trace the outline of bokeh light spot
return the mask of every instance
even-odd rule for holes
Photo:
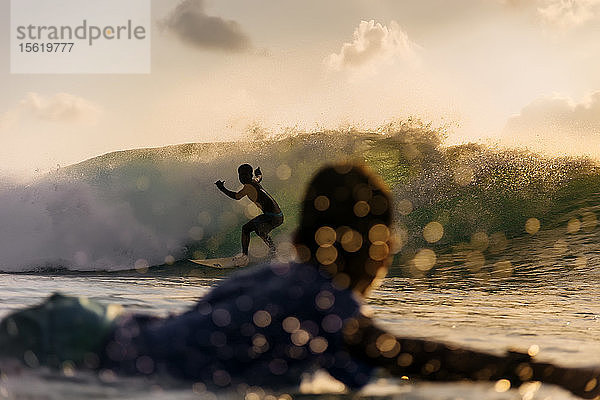
[[[528,354],[532,357],[536,356],[539,352],[540,350],[539,346],[534,344],[535,345],[531,345],[528,349]]]
[[[575,265],[580,268],[584,268],[587,266],[588,262],[588,260],[586,256],[585,255],[581,255],[575,258]]]
[[[396,206],[400,214],[405,216],[410,214],[413,210],[413,205],[411,201],[407,199],[403,199],[398,202]]]
[[[301,263],[306,262],[308,262],[311,258],[311,252],[309,248],[307,246],[303,245],[298,245],[295,247],[296,253],[296,260]]]
[[[423,230],[423,236],[426,241],[430,243],[434,243],[439,241],[443,237],[444,231],[443,225],[436,221],[432,221],[425,226]]]
[[[354,230],[348,229],[342,236],[340,241],[344,250],[348,252],[355,252],[359,250],[362,246],[363,242],[363,238],[361,234]]]
[[[327,310],[332,307],[335,301],[335,297],[334,296],[331,292],[324,290],[320,292],[319,292],[316,297],[315,299],[315,303],[318,309],[323,310]]]
[[[514,270],[513,266],[511,262],[507,260],[503,260],[505,261],[500,261],[496,262],[493,266],[494,274],[502,278],[507,278],[511,276],[512,276]]]
[[[259,310],[254,313],[253,317],[253,321],[256,326],[261,328],[265,328],[271,324],[271,314],[268,312],[264,310]]]
[[[354,214],[358,217],[364,217],[369,214],[370,208],[369,204],[365,201],[359,201],[357,202],[356,202],[353,208],[353,210]]]
[[[573,218],[569,220],[567,226],[567,233],[571,234],[575,233],[579,231],[581,227],[581,223],[579,219],[577,218]]]
[[[376,346],[378,350],[382,353],[388,352],[390,351],[396,346],[397,342],[396,338],[393,335],[386,333],[379,335],[376,340]]]
[[[526,221],[525,226],[525,228],[526,232],[532,235],[536,234],[540,229],[541,225],[540,221],[536,218],[530,218]]]
[[[337,259],[338,253],[336,248],[330,245],[328,246],[321,246],[317,249],[316,253],[316,257],[318,262],[323,265],[329,265],[333,263]]]
[[[202,239],[204,235],[204,231],[202,227],[197,226],[193,226],[193,227],[189,229],[189,237],[194,240],[197,241],[203,240]]]
[[[324,318],[322,322],[322,326],[325,332],[332,333],[338,332],[341,329],[343,325],[343,321],[342,320],[338,315],[334,314],[329,314]]]
[[[295,317],[292,316],[285,318],[282,323],[282,326],[285,331],[289,333],[293,333],[294,332],[300,328],[300,321]]]
[[[379,261],[386,259],[389,255],[390,253],[389,248],[387,244],[382,242],[376,242],[369,247],[369,255],[372,260]]]
[[[470,244],[472,248],[476,250],[483,251],[489,246],[489,239],[488,235],[484,232],[475,232],[471,237],[471,239]]]
[[[283,163],[278,166],[276,170],[276,174],[279,179],[283,181],[287,180],[291,177],[292,171],[292,170],[288,164]]]
[[[490,238],[489,251],[492,253],[499,253],[505,250],[508,245],[508,241],[504,233],[502,232],[496,232],[491,235]]]
[[[424,272],[429,271],[435,264],[437,259],[436,255],[434,251],[430,249],[421,249],[416,254],[412,261],[414,267],[418,270]]]
[[[476,250],[472,251],[469,251],[466,256],[465,266],[472,272],[477,272],[481,270],[485,264],[485,258],[482,252]]]
[[[231,382],[231,378],[229,374],[226,371],[222,370],[218,370],[213,373],[213,382],[217,385],[222,387],[227,386]]]
[[[219,327],[223,327],[228,326],[231,322],[231,316],[229,312],[225,309],[217,309],[213,311],[212,315],[212,319],[215,325]]]
[[[197,219],[201,226],[206,226],[210,225],[211,221],[212,221],[212,217],[210,213],[206,211],[201,211],[198,215]]]
[[[501,379],[496,382],[494,386],[494,390],[499,393],[502,393],[507,391],[510,389],[511,385],[510,381],[506,379]]]
[[[316,197],[314,201],[314,206],[316,210],[321,211],[325,211],[329,208],[330,204],[328,197],[322,195],[317,197]]]
[[[332,283],[335,288],[339,290],[343,290],[348,288],[350,284],[350,278],[347,274],[341,273],[339,273],[334,276],[333,281]]]
[[[567,242],[563,239],[559,239],[554,243],[553,250],[557,256],[561,256],[568,252],[568,246]]]
[[[306,344],[310,340],[310,336],[309,333],[304,330],[300,329],[292,333],[291,338],[292,343],[297,346],[302,346]]]
[[[170,255],[167,255],[164,260],[164,263],[168,265],[173,265],[175,263],[175,259],[174,256]]]
[[[390,237],[390,230],[386,225],[382,224],[377,224],[370,228],[368,236],[371,243],[382,242],[387,242]]]
[[[388,206],[388,201],[385,196],[380,195],[376,195],[370,200],[368,204],[370,205],[370,210],[373,215],[381,215],[385,213],[388,209],[389,205]]]
[[[397,360],[397,364],[401,367],[406,367],[411,365],[413,361],[413,357],[411,354],[407,353],[403,353],[398,356]]]
[[[144,259],[137,259],[134,264],[134,268],[137,272],[142,273],[144,273],[148,271],[149,267],[148,261]]]
[[[328,343],[326,339],[322,337],[316,337],[310,341],[309,346],[310,349],[313,353],[318,354],[322,353],[327,349],[328,345]]]
[[[316,243],[320,246],[329,246],[333,244],[336,240],[337,236],[336,231],[332,228],[328,226],[324,226],[319,228],[315,234],[315,239]]]
[[[474,177],[474,173],[472,169],[468,166],[461,165],[454,169],[454,182],[460,186],[467,186],[473,181]]]

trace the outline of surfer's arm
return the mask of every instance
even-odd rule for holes
[[[229,197],[235,200],[239,200],[241,197],[238,198],[237,195],[238,197],[239,191],[238,193],[228,190],[224,185],[224,181],[216,181],[215,184],[221,192],[222,192]]]
[[[250,190],[251,186],[246,184],[245,183],[241,190],[234,194],[234,199],[239,200],[248,195],[249,195]]]
[[[235,200],[239,200],[248,195],[249,190],[248,189],[248,185],[244,185],[242,189],[240,191],[236,192],[231,191],[226,188],[225,189],[224,182],[222,181],[218,181],[214,183],[219,189],[222,192],[229,197]]]
[[[399,338],[377,327],[370,318],[360,317],[348,321],[344,328],[344,342],[353,356],[372,365],[384,368],[394,375],[416,379],[445,381],[466,379],[479,380],[490,380],[507,379],[512,382],[519,379],[514,369],[517,365],[530,360],[529,354],[510,353],[505,356],[498,356],[466,349],[433,341],[409,338]]]
[[[504,355],[496,355],[463,348],[434,341],[409,338],[399,338],[375,326],[370,318],[360,317],[346,321],[343,329],[344,341],[351,355],[370,365],[383,368],[395,376],[405,376],[412,379],[438,381],[474,380],[497,381],[505,378],[514,388],[527,381],[540,381],[558,385],[584,398],[592,398],[600,393],[600,370],[580,368],[562,368],[552,364],[533,361],[529,354],[509,351]]]

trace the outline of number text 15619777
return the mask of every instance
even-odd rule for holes
[[[19,43],[18,46],[20,52],[31,53],[60,53],[71,52],[73,48],[74,44],[73,42],[59,42],[37,43],[32,43],[28,42],[26,43]]]

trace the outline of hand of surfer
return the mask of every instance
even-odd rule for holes
[[[216,186],[220,189],[221,189],[225,186],[224,185],[225,182],[221,180],[217,180],[215,183]]]
[[[261,172],[260,167],[257,167],[254,172],[254,175],[258,177],[258,176],[262,176],[262,170]]]

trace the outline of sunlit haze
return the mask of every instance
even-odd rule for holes
[[[132,75],[10,75],[8,35],[0,35],[0,48],[5,55],[0,66],[0,132],[3,144],[0,153],[0,170],[7,174],[34,175],[111,151],[190,142],[226,141],[244,138],[249,126],[259,126],[274,132],[290,127],[311,130],[353,125],[372,130],[383,123],[412,116],[450,129],[447,144],[475,141],[513,146],[525,146],[540,152],[597,156],[600,130],[600,0],[426,0],[395,1],[343,0],[318,1],[158,0],[152,1],[152,74]],[[0,24],[9,27],[10,1],[0,0]],[[206,34],[203,22],[210,18],[212,30]]]

